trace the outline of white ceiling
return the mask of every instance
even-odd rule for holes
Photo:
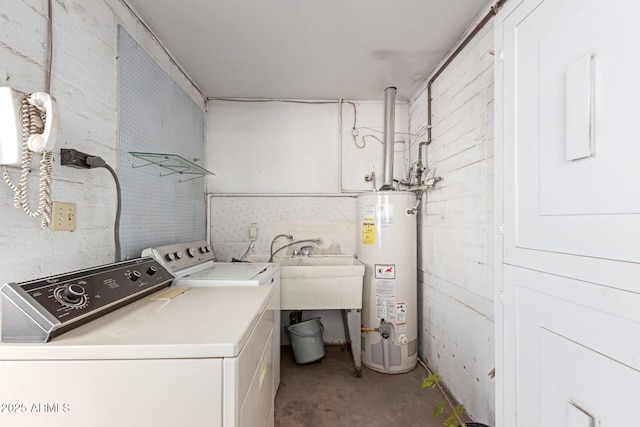
[[[461,36],[492,0],[181,0],[126,0],[162,42],[207,97],[374,100],[383,98],[384,87],[397,86],[399,99],[408,99]]]

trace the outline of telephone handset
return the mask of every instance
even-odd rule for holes
[[[27,143],[29,149],[37,153],[45,151],[51,151],[56,141],[58,126],[59,127],[57,105],[53,97],[49,94],[42,92],[36,92],[28,96],[27,102],[34,106],[46,116],[43,132],[29,135]]]
[[[0,87],[0,165],[4,165],[3,177],[8,186],[14,193],[14,207],[23,209],[29,217],[41,217],[41,228],[49,228],[51,221],[51,183],[52,151],[58,131],[58,114],[55,99],[49,94],[42,92],[37,92],[30,94],[25,94],[8,87]],[[29,204],[28,189],[28,179],[32,164],[34,153],[41,153],[40,170],[39,202],[37,210],[32,210]],[[20,180],[17,184],[13,182],[8,170],[8,166],[21,168]]]

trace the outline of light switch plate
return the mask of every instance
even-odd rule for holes
[[[76,204],[59,202],[53,202],[52,211],[52,231],[75,231],[76,227]]]

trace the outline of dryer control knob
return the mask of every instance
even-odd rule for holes
[[[129,280],[136,281],[142,276],[140,272],[135,270],[128,273]]]
[[[168,261],[173,261],[177,258],[175,258],[175,254],[173,253],[167,253],[166,256],[165,256]]]
[[[202,254],[205,254],[207,252],[205,247],[204,246],[199,248],[199,252]]]
[[[196,255],[196,249],[194,248],[188,248],[187,251],[188,256],[192,258]]]
[[[174,253],[175,257],[175,258],[179,260],[180,259],[183,257],[183,253],[182,251],[178,251]]]
[[[65,288],[64,293],[64,300],[71,302],[76,302],[80,300],[84,294],[85,290],[82,286],[75,284],[71,284]]]
[[[150,266],[146,271],[149,276],[151,276],[155,274],[158,271],[156,267],[154,266]]]

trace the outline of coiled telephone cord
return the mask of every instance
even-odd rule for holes
[[[49,228],[51,223],[51,208],[52,204],[51,191],[52,151],[43,151],[40,163],[39,198],[38,208],[36,211],[32,210],[29,204],[28,193],[28,180],[31,170],[31,166],[33,158],[33,153],[28,147],[27,142],[30,135],[37,133],[42,133],[46,118],[42,112],[28,102],[26,96],[22,102],[21,114],[22,128],[22,143],[23,153],[22,157],[20,181],[17,185],[13,182],[6,166],[4,167],[3,178],[7,184],[14,193],[14,207],[23,209],[26,214],[30,217],[41,217],[41,229]]]

